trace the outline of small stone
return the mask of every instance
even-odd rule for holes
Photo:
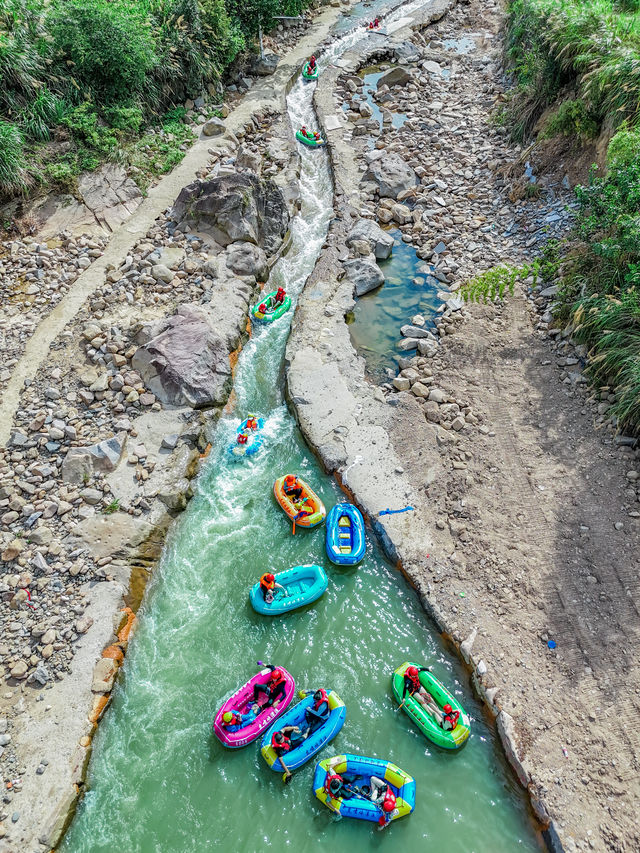
[[[22,678],[26,675],[28,668],[27,663],[23,660],[18,660],[13,666],[10,671],[10,675],[15,678]]]

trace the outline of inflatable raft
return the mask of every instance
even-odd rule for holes
[[[294,500],[285,494],[284,489],[284,476],[274,482],[274,496],[281,507],[291,520],[295,520],[296,525],[305,528],[310,528],[322,523],[326,515],[326,511],[322,502],[304,480],[298,478],[297,484],[302,490],[300,498]]]
[[[318,79],[319,73],[317,63],[313,71],[310,71],[309,67],[309,63],[305,63],[302,70],[302,76],[305,80],[309,80],[314,81]]]
[[[313,786],[316,797],[329,808],[343,816],[367,821],[378,822],[383,813],[380,807],[369,800],[366,795],[370,787],[371,776],[375,776],[389,784],[396,797],[396,808],[391,814],[391,822],[411,813],[415,807],[416,784],[414,779],[408,774],[389,761],[348,754],[321,761],[317,764],[314,776]],[[328,774],[347,774],[350,779],[354,779],[350,786],[363,792],[348,798],[334,798],[326,790],[325,784]]]
[[[361,561],[364,555],[366,547],[364,521],[359,509],[350,503],[340,503],[333,507],[328,514],[326,522],[326,537],[325,542],[327,555],[334,564],[341,565],[354,565]]]
[[[446,704],[450,704],[454,710],[460,711],[460,715],[456,727],[451,731],[444,730],[416,699],[408,696],[402,709],[416,724],[425,736],[439,747],[451,750],[460,748],[467,740],[470,734],[470,723],[468,715],[457,699],[428,671],[419,672],[419,679],[421,684],[432,697],[441,709]],[[405,671],[410,666],[419,666],[410,662],[405,662],[394,671],[392,678],[392,690],[394,697],[398,703],[402,703],[402,697]]]
[[[260,322],[272,322],[278,319],[286,313],[291,306],[291,298],[287,295],[282,303],[276,304],[275,300],[276,294],[276,290],[269,293],[259,302],[251,308],[251,318]],[[259,309],[263,304],[267,307],[267,311],[262,313]]]
[[[253,418],[258,425],[253,429],[249,430],[248,425],[249,418],[245,419],[239,426],[236,431],[236,441],[229,445],[229,452],[232,457],[238,459],[253,455],[258,452],[262,444],[263,438],[262,432],[265,422],[263,418]],[[244,434],[248,437],[246,443],[238,443],[237,438],[240,434]]]
[[[274,600],[270,603],[266,603],[258,582],[250,589],[250,600],[253,607],[258,613],[271,616],[277,616],[311,603],[315,601],[323,595],[328,585],[328,578],[323,568],[317,565],[307,565],[292,568],[279,573],[275,577],[276,582],[285,587],[285,591],[274,589]]]
[[[221,707],[216,713],[213,726],[214,733],[223,744],[230,748],[239,748],[247,745],[260,736],[286,709],[292,701],[295,691],[295,682],[293,678],[283,667],[279,667],[284,673],[286,682],[285,697],[279,701],[278,705],[264,708],[258,714],[253,722],[234,732],[230,732],[222,723],[222,715],[228,711],[235,711],[242,714],[247,714],[254,703],[253,696],[253,688],[255,684],[267,684],[271,671],[267,668],[263,668],[246,683],[239,688]]]
[[[337,735],[344,723],[346,715],[346,707],[335,691],[328,691],[328,701],[330,712],[328,720],[310,734],[300,745],[286,753],[285,760],[288,769],[292,771],[299,768],[318,752]],[[306,710],[314,706],[313,691],[300,702],[288,710],[269,730],[263,737],[261,751],[263,757],[272,770],[282,772],[284,769],[271,744],[273,734],[286,726],[297,726],[304,731],[308,724],[306,720]]]
[[[296,132],[296,138],[302,143],[309,147],[316,148],[323,147],[327,142],[321,137],[318,139],[306,137],[300,130]]]

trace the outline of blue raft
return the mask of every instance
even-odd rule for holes
[[[278,589],[274,590],[274,599],[269,605],[265,601],[258,582],[250,589],[250,600],[254,609],[263,615],[276,616],[313,602],[320,598],[326,590],[328,585],[328,578],[323,568],[317,565],[308,565],[291,568],[275,575],[275,580],[285,588],[285,592]]]
[[[354,565],[361,561],[365,552],[366,544],[364,522],[361,512],[352,504],[348,503],[341,503],[334,506],[329,513],[326,520],[326,551],[329,558],[336,565]]]
[[[232,458],[239,459],[256,454],[262,445],[263,437],[262,431],[265,423],[264,418],[251,416],[257,423],[257,427],[251,430],[247,428],[249,417],[240,424],[236,431],[236,441],[229,446],[228,450]],[[238,443],[237,438],[240,434],[244,434],[248,437],[246,443]]]
[[[338,734],[344,723],[346,715],[346,707],[335,691],[328,691],[328,702],[330,711],[329,718],[297,747],[289,751],[286,755],[285,762],[289,770],[293,771],[299,768],[318,752]],[[264,735],[261,746],[261,752],[265,760],[272,770],[282,772],[284,769],[271,744],[273,734],[286,726],[298,726],[303,731],[307,724],[305,714],[306,710],[314,705],[313,691],[299,703],[285,712]]]
[[[383,814],[379,806],[370,801],[363,792],[348,798],[333,797],[326,791],[325,782],[329,773],[347,774],[350,779],[356,778],[351,784],[361,791],[370,789],[370,778],[375,776],[384,781],[390,786],[396,797],[396,807],[390,817],[391,822],[411,813],[415,809],[416,782],[411,776],[389,761],[348,754],[322,760],[317,764],[314,775],[313,786],[316,797],[329,808],[342,816],[374,822],[378,822]]]

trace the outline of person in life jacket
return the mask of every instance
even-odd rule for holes
[[[271,740],[271,746],[279,759],[284,771],[283,780],[287,785],[290,780],[292,775],[284,760],[284,756],[290,751],[297,748],[308,735],[307,733],[303,733],[298,726],[285,726],[281,730],[274,733]]]
[[[308,63],[308,72],[311,73],[316,70],[316,59],[314,55],[312,55]]]
[[[286,297],[286,291],[282,287],[278,287],[275,297],[275,301],[276,305],[281,305],[284,301]]]
[[[407,667],[404,677],[402,700],[403,702],[409,695],[420,703],[427,712],[441,725],[442,712],[432,697],[421,684],[419,678],[419,672],[431,671],[431,667],[423,667],[419,668],[414,665]]]
[[[280,584],[275,581],[275,576],[271,573],[266,572],[260,577],[260,589],[263,595],[263,598],[266,603],[271,603],[274,599],[274,589],[281,589],[286,595],[286,589]]]
[[[330,709],[328,701],[328,693],[322,688],[315,691],[313,695],[313,705],[309,706],[305,711],[305,719],[308,725],[307,734],[312,733],[322,726],[328,720],[330,713]]]
[[[242,432],[237,435],[237,443],[241,445],[246,444],[248,439],[248,435],[246,433]]]
[[[299,485],[297,476],[292,475],[285,475],[283,486],[284,493],[294,501],[299,499],[302,494],[302,487]]]
[[[392,815],[396,807],[396,796],[390,785],[379,778],[375,776],[370,776],[370,792],[369,797],[371,801],[379,807],[382,813],[378,821],[379,829],[384,829],[390,823]]]
[[[241,714],[237,709],[233,709],[225,712],[222,716],[222,724],[225,730],[229,732],[234,732],[254,722],[256,715],[254,711],[250,709],[247,713]]]
[[[253,699],[260,709],[260,698],[264,697],[266,700],[262,705],[262,709],[275,705],[286,695],[286,679],[283,671],[279,668],[272,665],[266,665],[271,672],[267,682],[254,684],[253,691]]]
[[[264,314],[266,314],[268,310],[266,305],[265,303],[261,303],[258,308],[258,312]]]
[[[309,134],[306,128],[306,126],[302,126],[301,131],[302,135],[306,138],[309,138]]]
[[[246,429],[251,430],[255,430],[258,428],[258,424],[257,420],[254,415],[249,415],[246,422]]]
[[[445,704],[443,707],[444,714],[440,724],[445,731],[453,731],[456,727],[461,713],[457,710],[454,711],[450,704]]]

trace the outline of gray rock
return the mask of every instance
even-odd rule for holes
[[[80,494],[84,501],[89,504],[93,505],[97,504],[102,501],[103,497],[103,493],[97,489],[89,488],[81,490]]]
[[[395,85],[405,85],[411,82],[415,82],[414,78],[405,68],[398,66],[387,71],[380,77],[377,83],[377,87],[378,89],[385,85],[391,87]]]
[[[174,276],[172,271],[168,267],[163,264],[155,264],[151,269],[151,274],[156,281],[160,281],[168,283],[172,280]]]
[[[122,456],[127,436],[126,432],[122,432],[97,444],[79,448],[71,448],[65,457],[61,469],[61,475],[64,482],[73,483],[81,483],[94,472],[110,472],[116,468]]]
[[[413,169],[397,154],[385,154],[385,156],[371,162],[363,177],[363,181],[370,181],[378,185],[379,196],[396,199],[400,193],[410,190],[418,184],[418,179]]]
[[[420,354],[428,358],[433,358],[438,351],[438,345],[431,337],[426,339],[422,339],[418,341],[418,350]]]
[[[384,283],[385,279],[383,274],[375,260],[375,256],[372,254],[366,257],[350,260],[344,262],[344,266],[347,277],[354,285],[356,296],[360,296],[378,287]]]
[[[280,57],[275,54],[265,54],[264,57],[256,57],[251,65],[251,73],[258,76],[268,76],[274,74]]]
[[[176,314],[162,321],[154,330],[155,334],[149,342],[138,348],[132,360],[132,366],[139,373],[146,385],[162,403],[173,405],[187,405],[196,408],[211,406],[225,402],[231,385],[231,370],[226,342],[213,326],[211,317],[198,305],[186,304],[181,306]]]
[[[399,391],[408,391],[411,387],[409,379],[404,377],[395,377],[393,380],[393,384],[395,388]]]
[[[188,500],[192,496],[191,484],[186,478],[182,478],[176,482],[168,484],[161,489],[157,495],[158,499],[166,506],[169,513],[176,514],[183,511],[186,507]]]
[[[262,249],[251,243],[235,243],[227,250],[226,257],[226,266],[236,274],[243,276],[254,276],[258,281],[265,282],[269,274],[269,270],[265,253]]]
[[[220,118],[212,117],[202,126],[202,131],[205,136],[210,137],[218,136],[224,134],[226,131],[226,127],[224,123]]]
[[[260,173],[262,166],[262,159],[260,154],[249,149],[244,146],[241,146],[238,151],[235,164],[237,168],[245,168],[257,174]]]
[[[258,178],[254,173],[245,172],[220,176],[210,181],[196,182],[189,185],[181,191],[170,214],[171,218],[179,222],[186,220],[191,228],[210,236],[223,247],[239,241],[252,243],[263,248],[268,256],[278,250],[289,226],[289,216],[282,192],[273,181]]]
[[[51,677],[48,670],[44,664],[40,662],[36,667],[35,671],[32,677],[34,681],[43,686],[47,684]]]
[[[435,388],[430,390],[429,397],[429,401],[434,401],[439,404],[445,403],[448,400],[449,396],[448,394],[440,389]]]
[[[391,254],[393,248],[394,240],[390,234],[382,229],[377,223],[372,220],[366,219],[360,219],[354,226],[349,233],[346,239],[346,245],[350,246],[356,241],[364,240],[369,243],[370,249],[378,260],[387,259]]]
[[[393,46],[391,50],[391,55],[396,62],[403,64],[410,64],[419,62],[422,57],[418,48],[410,41],[403,41]]]
[[[422,327],[411,325],[403,325],[400,330],[402,335],[405,337],[416,338],[433,338],[432,334],[426,329]]]
[[[161,443],[161,446],[166,449],[172,450],[176,447],[179,437],[178,433],[174,433],[169,435],[164,436]]]

